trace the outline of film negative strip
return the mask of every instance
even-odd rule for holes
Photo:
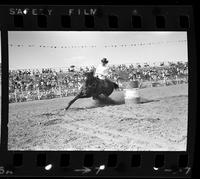
[[[88,6],[80,5],[45,6],[37,5],[1,5],[0,10],[1,50],[1,124],[0,176],[111,176],[136,177],[191,177],[194,158],[194,153],[196,117],[196,103],[197,91],[196,86],[197,72],[195,68],[197,64],[196,55],[193,9],[193,5],[147,5],[92,5]]]

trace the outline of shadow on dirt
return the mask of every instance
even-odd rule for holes
[[[188,95],[183,95],[185,94],[181,95],[177,95],[164,97],[157,98],[160,100],[172,99],[179,98],[188,98]]]
[[[140,122],[140,123],[144,121],[152,123],[155,123],[161,120],[160,118],[124,118],[119,121],[120,122],[128,122],[126,121],[131,122],[137,123],[135,122]]]
[[[96,99],[94,100],[91,106],[81,107],[75,107],[70,109],[74,111],[80,110],[91,109],[100,107],[111,106],[120,105],[125,104],[125,100],[121,98],[122,99],[115,100],[111,98],[102,97],[98,99]],[[154,99],[150,100],[143,98],[141,98],[139,103],[137,104],[143,104],[148,103],[161,101],[158,99]]]
[[[61,117],[65,115],[65,111],[63,107],[62,109],[55,110],[51,112],[41,113],[43,114],[36,115],[36,117],[43,117],[41,118],[45,117],[49,119],[51,119],[55,117],[56,116],[60,116]]]
[[[140,103],[138,104],[143,104],[148,103],[161,101],[158,99],[151,99],[151,100],[144,98],[140,98]]]
[[[98,99],[94,100],[94,104],[97,106],[101,106],[104,105],[102,106],[109,105],[118,105],[125,104],[125,100],[123,98],[115,100],[109,97],[101,96],[99,96]]]
[[[53,119],[44,123],[43,125],[46,126],[58,124],[60,124],[60,122],[64,119],[58,119],[60,118],[56,119]]]
[[[48,113],[43,113],[39,115],[36,116],[40,117],[45,116],[48,118],[50,118],[56,114],[52,113],[46,112]]]
[[[78,107],[70,108],[69,110],[75,111],[80,110],[91,109],[100,107],[111,106],[125,104],[125,100],[114,100],[108,97],[100,97],[100,98],[93,100],[92,104],[90,106],[82,107]]]

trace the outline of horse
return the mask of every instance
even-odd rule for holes
[[[80,89],[79,93],[75,96],[75,98],[71,100],[68,104],[68,106],[64,109],[66,110],[77,100],[81,98],[88,98],[92,97],[94,100],[100,98],[98,97],[102,94],[106,97],[108,97],[113,91],[115,89],[119,88],[118,84],[115,83],[108,79],[99,79],[99,78],[94,76],[94,71],[90,71],[92,72],[88,72],[84,73],[86,79],[83,84],[81,88]]]

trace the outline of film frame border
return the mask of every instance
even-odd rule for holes
[[[2,162],[0,170],[0,175],[13,176],[25,176],[29,175],[42,176],[51,176],[55,175],[66,176],[95,176],[94,167],[106,164],[106,170],[97,174],[102,176],[151,176],[182,177],[190,176],[194,157],[195,132],[196,116],[196,98],[197,94],[196,87],[196,82],[197,72],[195,68],[197,64],[196,57],[193,10],[192,6],[187,5],[185,6],[143,6],[113,6],[102,6],[98,5],[90,6],[43,6],[37,5],[33,6],[27,5],[14,6],[10,5],[8,6],[0,6],[0,18],[2,41],[2,91],[2,125],[1,144]],[[8,121],[8,61],[9,57],[8,50],[8,31],[69,31],[96,31],[98,30],[103,31],[187,31],[188,39],[189,79],[188,128],[187,151],[178,152],[153,151],[149,152],[135,151],[131,152],[117,151],[79,151],[81,152],[72,151],[7,151],[8,133],[7,125]],[[67,27],[62,27],[61,22],[61,16],[66,16],[66,9],[76,9],[78,8],[82,9],[87,8],[96,8],[99,14],[94,16],[94,27],[85,27],[85,15],[70,15],[71,26]],[[9,9],[14,7],[20,9],[26,8],[35,9],[52,9],[55,15],[47,16],[43,14],[35,15],[18,15],[18,21],[24,22],[19,27],[15,27],[16,16],[9,15]],[[141,17],[141,27],[134,28],[131,19],[134,14]],[[189,18],[189,27],[180,27],[180,21],[178,20],[180,16],[185,16]],[[158,27],[156,23],[156,17],[165,15],[165,26]],[[46,18],[46,27],[38,27],[39,18],[44,15]],[[69,163],[61,167],[62,156],[64,156],[69,155]],[[183,161],[187,161],[186,156],[188,156],[188,161],[185,167],[179,168],[180,155]],[[155,161],[164,159],[165,159],[162,167],[155,168]],[[93,156],[92,164],[88,164],[84,162],[84,158],[89,156]],[[75,169],[82,169],[84,165],[89,168],[86,173],[76,172]],[[54,165],[51,171],[45,171],[44,166],[51,163]],[[110,25],[108,20],[110,16],[115,19],[114,26]],[[134,166],[134,160],[141,160],[140,167]],[[39,161],[39,166],[37,168],[37,161]],[[116,16],[118,18],[116,27]],[[35,161],[30,164],[30,160]],[[88,170],[93,166],[93,170]],[[44,17],[41,21],[45,22]],[[136,158],[140,155],[139,159]],[[40,156],[38,160],[38,154]],[[21,21],[20,18],[24,19]],[[156,159],[156,157],[161,159]],[[146,174],[144,175],[144,170]]]

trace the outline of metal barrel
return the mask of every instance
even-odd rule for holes
[[[124,90],[125,104],[136,104],[140,103],[140,95],[138,89],[139,84],[138,81],[130,81],[132,82],[128,82],[127,81],[126,86]]]

